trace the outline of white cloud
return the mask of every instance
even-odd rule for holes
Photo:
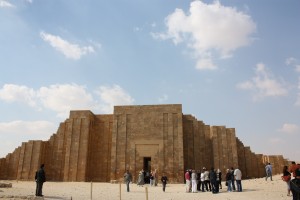
[[[22,121],[18,120],[20,121],[2,122],[0,124],[0,138],[1,142],[0,149],[0,157],[4,157],[8,152],[12,153],[16,147],[21,146],[22,142],[25,142],[29,140],[44,140],[44,141],[48,140],[51,135],[57,131],[58,125],[51,122],[45,121]]]
[[[58,113],[58,116],[63,117],[67,117],[68,114],[70,110],[74,110],[81,109],[79,110],[88,109],[93,109],[96,103],[93,99],[92,95],[87,92],[85,87],[83,86],[78,85],[74,84],[65,84],[61,85],[57,84],[56,85],[52,85],[48,87],[41,87],[38,92],[38,96],[41,102],[44,107],[52,110]]]
[[[49,134],[54,133],[55,129],[57,126],[50,122],[46,121],[22,121],[18,120],[20,121],[2,122],[0,124],[0,134],[11,134],[15,135],[24,134],[40,135],[44,135],[49,136]],[[45,139],[47,138],[43,137],[41,138]]]
[[[290,57],[286,59],[285,64],[289,66],[293,66],[295,68],[296,72],[300,72],[300,67],[299,63],[297,59],[293,57]]]
[[[100,97],[101,102],[105,103],[100,105],[100,110],[101,110],[108,113],[112,113],[113,111],[113,106],[116,105],[129,105],[133,104],[135,100],[123,89],[119,86],[118,85],[117,85],[110,86],[102,86],[98,88],[99,89],[94,92]]]
[[[40,31],[40,35],[43,40],[47,42],[58,51],[62,53],[68,58],[76,60],[80,59],[83,55],[85,55],[89,53],[93,53],[94,52],[94,48],[91,46],[87,46],[81,47],[77,44],[73,44],[68,42],[68,41],[62,39],[61,37],[49,34],[42,31],[41,33]]]
[[[0,98],[4,101],[12,103],[17,102],[23,103],[41,109],[48,109],[56,112],[58,117],[63,118],[68,117],[69,111],[72,110],[91,110],[95,112],[104,112],[108,114],[112,113],[114,105],[125,105],[132,104],[134,100],[127,92],[118,85],[111,86],[100,86],[94,95],[88,91],[86,87],[80,85],[72,84],[61,84],[51,85],[48,87],[42,87],[37,90],[23,86],[16,85],[10,84],[5,84],[0,91]]]
[[[164,94],[163,96],[158,98],[158,102],[161,103],[166,102],[168,99],[168,95]]]
[[[5,84],[1,90],[0,88],[0,99],[1,99],[7,102],[19,102],[27,104],[32,107],[35,107],[36,105],[36,92],[31,88],[29,88],[26,86],[10,84]]]
[[[175,45],[185,41],[188,47],[192,49],[193,53],[197,60],[196,69],[216,69],[216,67],[212,60],[214,54],[221,58],[229,58],[235,50],[241,47],[249,45],[252,40],[249,36],[256,31],[256,26],[249,15],[236,10],[235,8],[222,6],[218,0],[211,4],[206,4],[200,1],[195,1],[190,4],[189,14],[185,14],[182,9],[177,9],[164,20],[168,29],[166,33],[151,33],[154,38],[163,40],[172,39]]]
[[[3,7],[3,8],[6,7],[14,7],[14,5],[10,3],[9,2],[4,0],[0,0],[0,8]]]
[[[298,133],[300,132],[300,127],[298,125],[294,124],[285,123],[279,130],[278,128],[278,131],[289,134],[293,134]]]
[[[287,66],[288,65],[295,65],[297,63],[297,59],[293,57],[288,57],[290,58],[287,58],[285,62]]]
[[[284,87],[285,84],[279,81],[274,78],[272,73],[266,68],[264,64],[260,63],[256,66],[255,70],[256,74],[250,81],[247,81],[237,84],[237,88],[245,90],[250,90],[254,92],[253,99],[256,100],[260,100],[266,97],[284,96],[288,94],[288,90]]]

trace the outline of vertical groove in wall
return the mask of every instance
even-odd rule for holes
[[[76,161],[77,159],[76,166],[75,177],[75,181],[79,180],[78,179],[78,173],[79,167],[80,167],[78,163],[80,162],[79,159],[79,154],[81,150],[80,148],[81,146],[81,142],[80,142],[82,138],[81,139],[82,129],[82,120],[85,120],[81,118],[78,120],[80,120],[79,127],[78,141],[77,156],[75,157],[77,157]]]

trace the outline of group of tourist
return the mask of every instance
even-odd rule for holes
[[[287,186],[287,196],[291,196],[290,192],[291,193],[292,191],[293,200],[300,200],[300,164],[297,164],[293,161],[289,167],[284,165],[283,170],[282,180],[286,182]],[[293,179],[292,179],[291,175],[293,175]]]
[[[148,179],[151,187],[153,186],[157,186],[158,182],[157,171],[155,168],[155,170],[150,172],[146,172],[143,170],[140,171],[138,175],[137,185],[141,187],[146,183],[148,183]],[[125,173],[124,176],[124,180],[127,186],[127,192],[129,192],[129,185],[131,181],[132,183],[132,176],[128,169]],[[165,187],[167,183],[167,176],[161,178],[161,179],[163,186],[164,186],[163,191],[165,191]]]
[[[186,171],[184,175],[186,184],[186,192],[190,192],[195,193],[199,191],[205,192],[206,191],[210,191],[214,194],[219,193],[219,189],[222,189],[222,173],[220,169],[215,170],[213,166],[209,171],[204,166],[200,173],[200,171],[190,169]],[[282,180],[286,182],[287,186],[287,196],[291,196],[292,191],[293,200],[300,200],[300,164],[297,164],[293,161],[290,166],[284,166],[283,171]],[[226,170],[225,180],[225,184],[229,193],[233,191],[242,192],[242,172],[238,168],[234,169],[232,166],[231,168]],[[39,170],[35,173],[36,187],[36,196],[43,196],[42,191],[43,183],[46,181],[46,177],[44,169],[44,164],[42,164]],[[155,170],[150,172],[148,176],[149,176],[150,186],[157,186],[158,177],[157,174],[157,170]],[[124,175],[124,179],[127,188],[127,192],[130,192],[129,185],[132,181],[132,176],[128,169]],[[143,169],[139,173],[137,184],[139,186],[143,186],[145,183],[145,174],[148,174]],[[265,169],[266,171],[266,182],[268,178],[270,178],[272,182],[272,167],[271,163],[266,163]],[[163,172],[161,179],[162,184],[162,188],[164,192],[167,184],[168,178]]]
[[[203,167],[201,171],[193,170],[192,169],[186,170],[185,175],[186,188],[186,192],[190,192],[195,193],[199,191],[205,192],[208,191],[212,192],[214,194],[219,193],[219,190],[222,189],[222,173],[220,169],[216,169],[216,171],[213,166],[210,170],[206,169],[206,167]],[[241,183],[242,175],[241,171],[237,168],[235,169],[232,167],[231,169],[227,169],[226,172],[226,181],[225,183],[227,187],[227,191],[229,192],[234,191],[236,190],[235,183],[236,181],[237,186],[237,190],[238,192],[242,192],[242,185]]]

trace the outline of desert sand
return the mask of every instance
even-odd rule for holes
[[[263,179],[265,178],[246,180],[242,180],[243,192],[227,192],[226,187],[224,182],[222,182],[223,187],[218,194],[213,194],[210,192],[186,193],[184,184],[168,184],[165,192],[163,192],[160,184],[156,187],[151,187],[148,185],[144,185],[143,187],[139,187],[135,184],[130,184],[130,192],[126,192],[126,186],[123,182],[121,185],[121,199],[120,196],[120,185],[121,184],[80,182],[45,182],[43,189],[44,198],[38,198],[34,197],[35,191],[35,182],[27,181],[0,181],[2,183],[12,183],[12,188],[0,188],[0,199],[36,199],[59,200],[88,200],[92,198],[94,200],[146,200],[146,190],[148,190],[148,200],[194,200],[198,199],[219,200],[284,200],[286,199],[291,200],[293,197],[287,196],[286,183],[281,180],[280,175],[273,176],[273,181]]]

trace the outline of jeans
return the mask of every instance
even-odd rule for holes
[[[240,192],[242,192],[242,187],[241,180],[236,180],[237,187],[237,191]]]
[[[227,187],[227,191],[230,191],[231,193],[232,189],[232,185],[231,180],[228,180],[227,183],[228,184]]]
[[[129,189],[129,187],[130,181],[126,181],[127,192],[131,191]]]
[[[267,182],[267,180],[269,176],[272,182],[272,173],[270,172],[266,172],[266,178],[265,178]]]
[[[232,185],[232,189],[235,191],[236,190],[235,183],[234,179],[231,180]]]

